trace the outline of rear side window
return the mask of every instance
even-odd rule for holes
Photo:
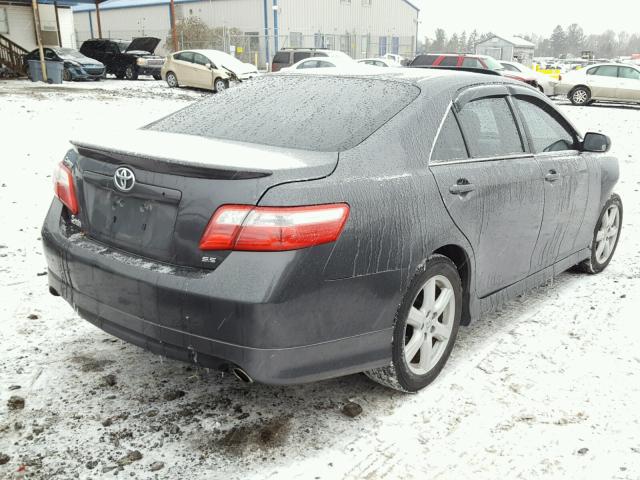
[[[571,132],[564,126],[548,111],[533,101],[525,98],[515,97],[515,104],[520,111],[522,117],[528,128],[533,144],[534,153],[574,150],[574,146],[575,140]]]
[[[471,156],[475,158],[502,156],[524,152],[523,145],[510,107],[504,97],[491,97],[473,101],[466,104],[458,116],[460,120]]]
[[[323,52],[316,52],[314,55],[314,56],[319,57],[327,57],[328,55],[327,53]]]
[[[289,52],[284,52],[280,51],[282,52],[277,52],[273,59],[273,63],[284,64],[288,64],[290,59],[290,55]]]
[[[594,75],[601,76],[613,77],[617,77],[618,73],[618,66],[605,65],[598,67],[598,68],[594,74]]]
[[[439,58],[439,55],[420,55],[415,58],[411,64],[411,65],[416,66],[429,66],[433,65],[435,61]]]
[[[431,163],[443,163],[449,161],[467,159],[468,155],[461,131],[453,112],[449,112],[442,126],[431,157]]]
[[[482,64],[479,60],[475,58],[465,57],[462,63],[462,67],[473,68],[483,69],[484,68]]]
[[[174,59],[177,60],[188,62],[193,62],[194,58],[194,52],[182,52],[174,55]]]
[[[442,60],[437,66],[450,67],[454,66],[453,67],[457,66],[458,62],[458,57],[456,56],[445,56]]]
[[[501,63],[501,64],[504,68],[504,69],[508,71],[519,72],[519,70],[514,66],[510,64],[505,63]]]
[[[293,63],[297,63],[297,62],[310,57],[312,53],[308,52],[294,52],[293,59]]]
[[[276,146],[317,151],[342,151],[353,147],[364,140],[415,99],[420,93],[419,87],[401,82],[368,78],[358,78],[306,75],[273,75],[255,79],[187,107],[146,127],[152,130]]]

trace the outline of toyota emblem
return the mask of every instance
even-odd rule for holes
[[[120,167],[115,171],[114,176],[114,183],[117,189],[123,192],[128,192],[134,187],[135,183],[135,176],[132,170],[126,167]]]

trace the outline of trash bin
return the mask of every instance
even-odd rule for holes
[[[47,73],[48,83],[57,84],[61,84],[63,80],[64,62],[46,60],[45,62]],[[34,82],[39,81],[43,81],[43,78],[40,60],[28,60],[29,74],[30,79]]]

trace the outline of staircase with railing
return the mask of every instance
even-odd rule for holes
[[[28,51],[8,38],[0,34],[0,67],[4,66],[4,67],[10,74],[18,76],[26,75],[23,57]]]

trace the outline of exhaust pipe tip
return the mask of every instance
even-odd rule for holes
[[[253,380],[242,368],[238,367],[234,367],[233,369],[232,367],[232,372],[236,378],[237,378],[244,383],[251,383],[255,382]]]

